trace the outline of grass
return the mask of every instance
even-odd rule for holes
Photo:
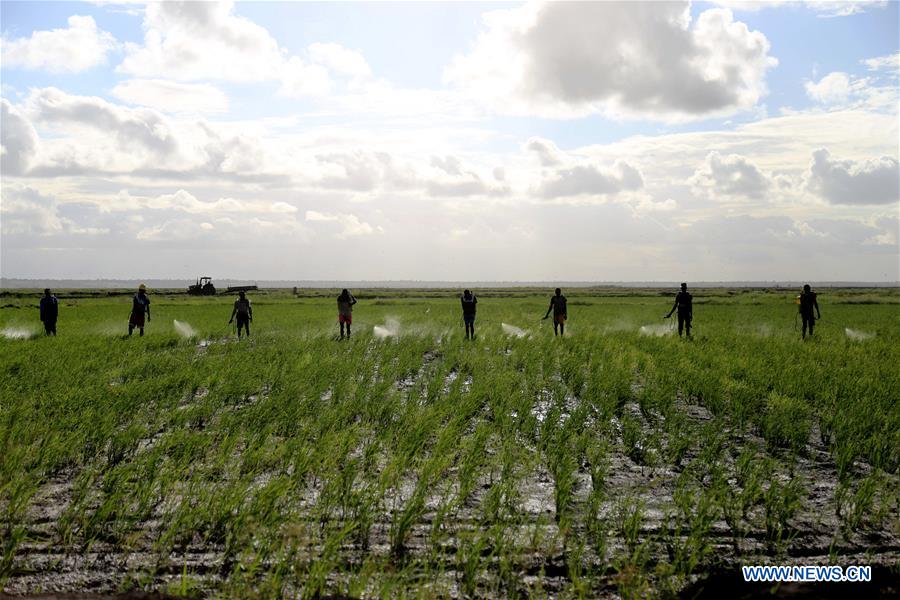
[[[813,340],[800,341],[792,290],[696,291],[695,339],[640,334],[640,326],[662,324],[671,300],[660,291],[572,290],[566,338],[556,340],[543,316],[549,295],[531,290],[483,290],[474,343],[464,340],[458,300],[448,292],[361,290],[352,340],[338,342],[333,298],[320,292],[297,297],[285,292],[254,293],[253,337],[237,342],[227,323],[231,299],[153,294],[153,316],[144,338],[124,337],[130,298],[62,292],[58,338],[0,339],[0,586],[11,593],[63,587],[93,591],[140,588],[189,596],[438,596],[555,595],[590,598],[614,590],[623,597],[668,596],[684,588],[694,577],[743,562],[781,561],[894,547],[900,532],[897,468],[900,464],[900,311],[897,290],[829,290],[819,294],[824,316]],[[37,332],[37,297],[6,292],[0,310],[0,331]],[[377,338],[372,327],[398,321],[398,336]],[[174,319],[190,324],[198,337],[185,339],[173,328]],[[525,329],[527,337],[506,336],[501,322]],[[844,327],[872,334],[868,339],[849,339]],[[95,556],[73,568],[67,556]],[[871,551],[872,561],[897,559]]]

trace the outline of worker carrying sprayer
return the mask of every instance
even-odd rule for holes
[[[555,288],[555,295],[551,297],[549,306],[547,312],[543,318],[545,321],[549,316],[552,310],[553,316],[554,335],[564,335],[564,329],[567,318],[567,302],[566,297],[561,294],[561,288]]]
[[[50,289],[45,289],[39,305],[40,311],[40,319],[44,326],[46,335],[56,335],[56,326],[58,315],[58,299],[52,294]]]
[[[686,283],[681,283],[681,291],[677,294],[672,308],[664,318],[670,318],[677,308],[678,330],[679,336],[682,336],[683,330],[686,330],[687,337],[691,338],[692,314],[692,295],[688,292]]]
[[[357,303],[356,299],[347,289],[343,289],[341,293],[337,298],[338,314],[338,319],[340,326],[340,339],[344,338],[345,324],[346,326],[346,336],[349,340],[351,333],[352,315],[353,305]]]
[[[146,293],[146,285],[142,283],[139,286],[138,291],[133,298],[132,307],[129,320],[128,335],[130,336],[135,328],[138,328],[140,336],[144,336],[145,319],[150,322],[150,300]]]
[[[821,320],[821,315],[817,301],[817,294],[812,292],[809,284],[803,285],[803,291],[798,298],[799,311],[802,321],[802,338],[806,339],[807,327],[811,338],[812,337],[814,328],[814,323],[817,318]],[[814,317],[814,310],[817,315]]]
[[[477,298],[470,290],[466,289],[460,299],[462,308],[464,325],[465,325],[466,339],[470,339],[474,340],[474,324],[476,316],[476,312]]]
[[[239,298],[235,300],[229,324],[237,317],[237,335],[240,340],[242,328],[245,330],[247,337],[251,336],[249,326],[252,321],[252,309],[250,300],[246,298],[245,292],[241,291],[239,294]]]

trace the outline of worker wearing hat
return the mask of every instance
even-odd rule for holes
[[[137,293],[133,298],[133,302],[129,322],[128,334],[131,335],[135,327],[140,330],[140,336],[144,336],[145,316],[146,313],[146,321],[150,322],[150,300],[146,293],[146,285],[142,283],[139,287]]]

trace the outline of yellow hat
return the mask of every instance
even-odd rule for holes
[[[145,284],[141,283],[138,289],[141,290],[146,290],[147,288],[147,286]]]

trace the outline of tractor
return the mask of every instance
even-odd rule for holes
[[[216,289],[212,282],[212,277],[204,276],[199,278],[196,284],[190,285],[188,289],[188,294],[193,295],[211,296],[216,294]]]

